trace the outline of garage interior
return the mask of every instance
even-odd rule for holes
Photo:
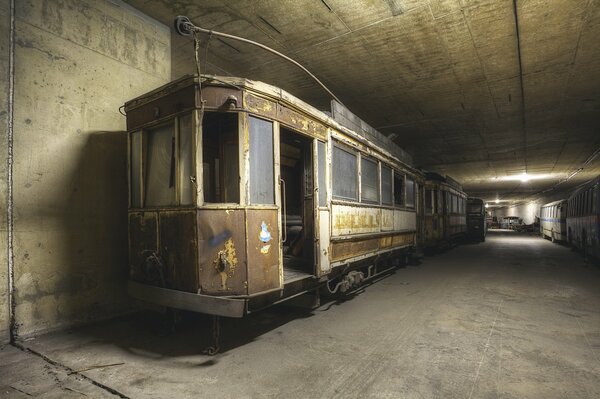
[[[511,216],[534,226],[543,204],[569,197],[578,187],[600,176],[600,2],[596,0],[315,0],[292,1],[12,0],[0,3],[0,197],[0,398],[155,397],[306,398],[600,398],[600,271],[597,260],[540,237],[539,231],[490,230],[484,243],[467,243],[425,257],[418,266],[401,267],[342,300],[329,301],[312,310],[279,305],[241,319],[221,319],[219,354],[210,357],[204,351],[215,334],[208,315],[182,314],[174,327],[157,319],[163,310],[150,308],[128,296],[128,190],[126,117],[119,111],[125,102],[185,75],[196,73],[193,39],[175,34],[173,17],[183,14],[199,26],[260,42],[298,61],[320,79],[353,112],[412,156],[415,167],[455,178],[469,196],[484,199],[489,216],[499,221]],[[199,55],[202,74],[249,78],[277,86],[320,110],[329,109],[331,97],[300,69],[267,52],[214,35],[201,35]]]

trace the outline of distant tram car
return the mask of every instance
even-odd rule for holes
[[[570,245],[580,250],[587,256],[591,256],[600,259],[600,176],[599,176],[574,192],[568,199],[568,207],[566,223],[567,229],[567,239]]]
[[[543,238],[547,238],[554,242],[556,241],[567,242],[567,228],[566,224],[567,212],[567,200],[559,200],[541,206],[540,211],[540,232]]]
[[[459,184],[448,176],[444,177],[436,173],[428,172],[426,175],[426,180],[424,190],[424,211],[423,215],[424,223],[424,246],[427,248],[438,248],[449,245],[452,242],[464,238],[467,230],[466,225],[466,195]]]
[[[484,242],[486,237],[487,229],[485,204],[483,200],[478,198],[467,198],[467,235],[471,238]]]
[[[419,189],[424,183],[424,175],[412,166],[409,157],[390,140],[370,128],[338,103],[333,103],[331,117],[276,87],[240,78],[187,76],[126,103],[129,155],[129,258],[130,272],[129,292],[133,297],[162,306],[230,317],[238,317],[304,293],[316,292],[319,288],[343,292],[389,269],[416,252],[419,231]],[[447,236],[464,233],[464,192],[446,183],[437,183],[437,193],[448,201]]]

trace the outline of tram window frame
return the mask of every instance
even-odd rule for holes
[[[416,190],[415,188],[416,184],[415,180],[409,177],[410,176],[405,176],[405,204],[406,208],[415,209],[415,202],[416,204],[415,197]],[[411,195],[409,196],[409,186],[411,187],[410,192],[411,190]],[[409,197],[410,199],[411,200],[409,203]]]
[[[228,204],[240,204],[240,181],[241,173],[239,159],[240,142],[239,137],[239,127],[241,114],[228,112],[206,112],[203,117],[202,126],[202,161],[203,177],[202,181],[203,205]]]
[[[188,112],[158,123],[147,126],[141,129],[129,132],[128,154],[129,198],[129,207],[132,209],[161,208],[179,206],[194,206],[195,191],[192,180],[195,179],[193,142],[194,141],[192,112]],[[160,186],[166,182],[157,181],[155,177],[150,176],[159,172],[164,175],[162,180],[168,179],[168,189]],[[168,159],[168,164],[160,164],[160,160]],[[161,145],[157,139],[164,141]],[[169,140],[170,135],[170,145],[166,144]]]
[[[396,207],[405,207],[406,191],[406,175],[395,170],[393,170],[393,205]],[[399,188],[397,183],[401,183]]]
[[[360,169],[359,173],[360,177],[360,202],[370,204],[380,204],[380,196],[379,192],[380,188],[380,182],[378,162],[377,160],[361,155],[360,160]],[[375,188],[373,192],[374,196],[370,195],[366,197],[365,192],[369,192],[364,188],[371,189]],[[369,184],[369,180],[375,176],[375,185]],[[368,171],[369,175],[368,178],[365,178],[365,172],[372,167],[374,168]],[[374,172],[374,175],[371,173]]]
[[[358,187],[359,187],[358,170],[358,152],[345,148],[334,142],[332,154],[332,198],[358,202],[359,198]],[[340,170],[338,154],[345,154],[344,156],[350,155],[349,156],[348,160],[353,159],[354,173],[348,173],[342,176],[336,176]],[[351,194],[351,190],[344,190],[349,183],[350,188],[354,187],[354,196],[347,196],[346,193]],[[342,166],[341,170],[345,170]],[[352,168],[348,168],[348,170],[352,170]]]
[[[393,179],[393,171],[391,167],[381,162],[381,171],[380,175],[381,187],[381,204],[384,205],[390,206],[394,204]],[[384,173],[386,175],[384,178]]]
[[[249,185],[248,202],[251,205],[275,205],[275,189],[274,150],[275,140],[274,136],[275,128],[273,121],[264,119],[253,115],[248,115],[248,130],[249,160],[248,187]]]

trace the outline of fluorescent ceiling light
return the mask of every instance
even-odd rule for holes
[[[527,182],[533,180],[552,179],[556,179],[560,177],[556,174],[535,174],[521,173],[523,174],[504,176],[493,178],[493,180],[508,181],[516,181]]]

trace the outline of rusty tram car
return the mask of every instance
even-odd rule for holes
[[[566,232],[568,244],[575,248],[581,250],[585,256],[600,260],[600,175],[573,192],[567,201],[566,222]]]
[[[442,248],[464,239],[467,231],[466,216],[466,201],[467,197],[460,184],[448,176],[445,177],[433,172],[427,172],[424,190],[424,247],[428,249],[433,249]]]
[[[335,100],[330,114],[322,112],[277,87],[247,79],[196,75],[184,77],[126,103],[129,181],[129,292],[135,298],[166,307],[229,317],[240,317],[276,303],[325,288],[332,292],[348,290],[414,256],[423,237],[422,216],[424,174],[412,166],[410,157],[391,141],[368,126]],[[428,186],[429,194],[435,188],[448,207],[443,222],[445,238],[464,232],[464,193],[451,184],[439,182]]]
[[[472,239],[484,242],[487,234],[487,222],[486,224],[487,213],[485,203],[482,199],[470,197],[467,200],[467,236]]]

